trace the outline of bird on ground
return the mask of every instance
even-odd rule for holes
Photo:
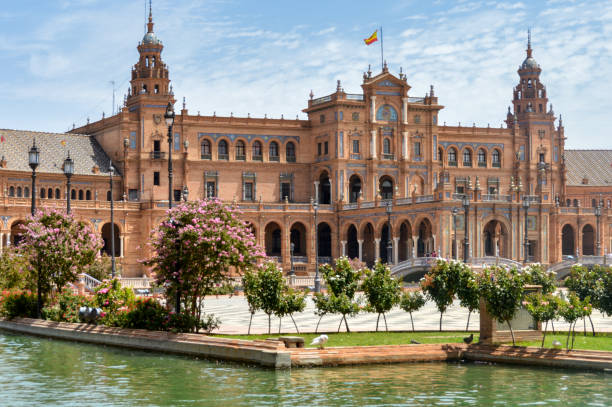
[[[553,340],[552,344],[553,348],[557,349],[561,349],[562,348],[562,344],[561,342],[557,340]]]
[[[412,344],[421,344],[421,343],[413,339],[411,339],[410,342]]]
[[[471,344],[473,340],[474,336],[473,332],[469,337],[464,337],[463,340],[466,344]]]
[[[313,341],[309,344],[312,345],[318,345],[319,349],[323,349],[324,347],[324,345],[328,340],[329,339],[327,335],[323,334],[313,339]]]

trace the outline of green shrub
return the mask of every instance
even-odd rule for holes
[[[117,319],[124,317],[125,311],[134,304],[135,296],[133,290],[129,288],[122,287],[118,279],[104,281],[100,286],[96,287],[94,299],[94,305],[103,309],[101,321],[104,325],[115,326],[121,326],[124,322]],[[121,312],[117,311],[122,308]]]
[[[43,318],[59,322],[67,322],[76,323],[81,322],[78,314],[79,312],[79,308],[83,306],[91,306],[91,300],[84,296],[76,294],[74,294],[72,290],[68,288],[64,288],[62,291],[49,306],[43,308]]]
[[[0,256],[0,289],[5,289],[9,290],[14,289],[29,290],[34,291],[36,287],[35,280],[31,278],[31,274],[28,268],[27,260],[21,255],[14,250],[11,245],[11,247],[5,249]]]
[[[133,306],[133,308],[127,311],[121,326],[127,328],[155,330],[165,330],[166,328],[165,324],[169,314],[166,308],[153,298],[137,298]],[[119,307],[118,312],[120,313],[124,310]]]
[[[4,290],[0,299],[0,314],[10,319],[18,317],[35,318],[37,317],[37,295],[28,290],[23,291],[19,290],[10,291]]]

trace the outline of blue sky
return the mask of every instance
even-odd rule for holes
[[[534,56],[543,69],[542,78],[556,114],[562,114],[569,148],[612,148],[609,119],[612,106],[612,2],[599,0],[497,1],[321,1],[153,0],[155,32],[165,45],[163,57],[168,65],[177,100],[185,96],[190,113],[245,116],[267,117],[306,118],[302,112],[311,89],[317,98],[333,92],[338,78],[348,93],[360,93],[363,73],[371,63],[373,72],[380,71],[380,49],[377,44],[367,47],[362,43],[378,26],[383,25],[385,57],[391,72],[397,74],[401,65],[408,78],[412,96],[423,96],[432,83],[441,104],[445,105],[439,123],[486,126],[499,126],[504,119],[518,77],[516,71],[525,56],[526,30],[531,26]],[[112,112],[112,81],[117,82],[117,104],[121,103],[128,86],[130,71],[138,56],[136,46],[144,34],[145,0],[23,0],[4,5],[0,14],[0,91],[1,127],[59,132]]]

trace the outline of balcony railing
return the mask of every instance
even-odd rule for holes
[[[308,263],[308,257],[306,256],[300,256],[294,255],[293,258],[294,263]]]
[[[349,100],[354,100],[363,101],[364,99],[364,98],[363,94],[346,94],[346,99]]]
[[[332,100],[332,96],[331,95],[327,95],[329,96],[326,96],[312,100],[312,105],[317,105],[323,103],[328,102]]]
[[[434,200],[434,196],[432,195],[421,195],[423,196],[418,196],[417,195],[415,203],[429,202],[433,202]]]
[[[279,162],[280,160],[280,156],[269,156],[269,161],[274,162]]]
[[[286,157],[286,161],[291,163],[295,163],[296,161],[296,156],[289,155],[287,156]]]
[[[394,160],[395,158],[396,157],[392,154],[383,154],[383,160]]]
[[[211,160],[212,158],[211,154],[201,154],[201,159],[204,160]]]
[[[326,264],[324,263],[331,264],[332,262],[332,257],[330,256],[319,256],[318,259],[318,263],[321,264]]]
[[[219,153],[218,155],[218,159],[221,160],[229,160],[229,155],[227,154],[223,154]]]
[[[236,155],[236,161],[246,161],[246,156],[244,155]]]
[[[501,168],[501,162],[493,162],[492,165],[492,167],[497,168]]]
[[[253,161],[263,161],[263,156],[261,155],[253,155],[252,158]]]
[[[481,196],[481,200],[484,201],[494,201],[511,202],[511,196],[509,195],[489,194],[484,194],[482,195]]]
[[[486,162],[481,162],[479,161],[478,163],[478,167],[485,168],[486,168],[487,164]]]
[[[166,157],[166,153],[161,151],[154,151],[150,152],[150,158],[153,159],[165,159]]]

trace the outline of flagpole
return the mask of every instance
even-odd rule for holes
[[[384,65],[383,48],[383,33],[382,26],[380,27],[381,35],[381,70],[383,69]]]

